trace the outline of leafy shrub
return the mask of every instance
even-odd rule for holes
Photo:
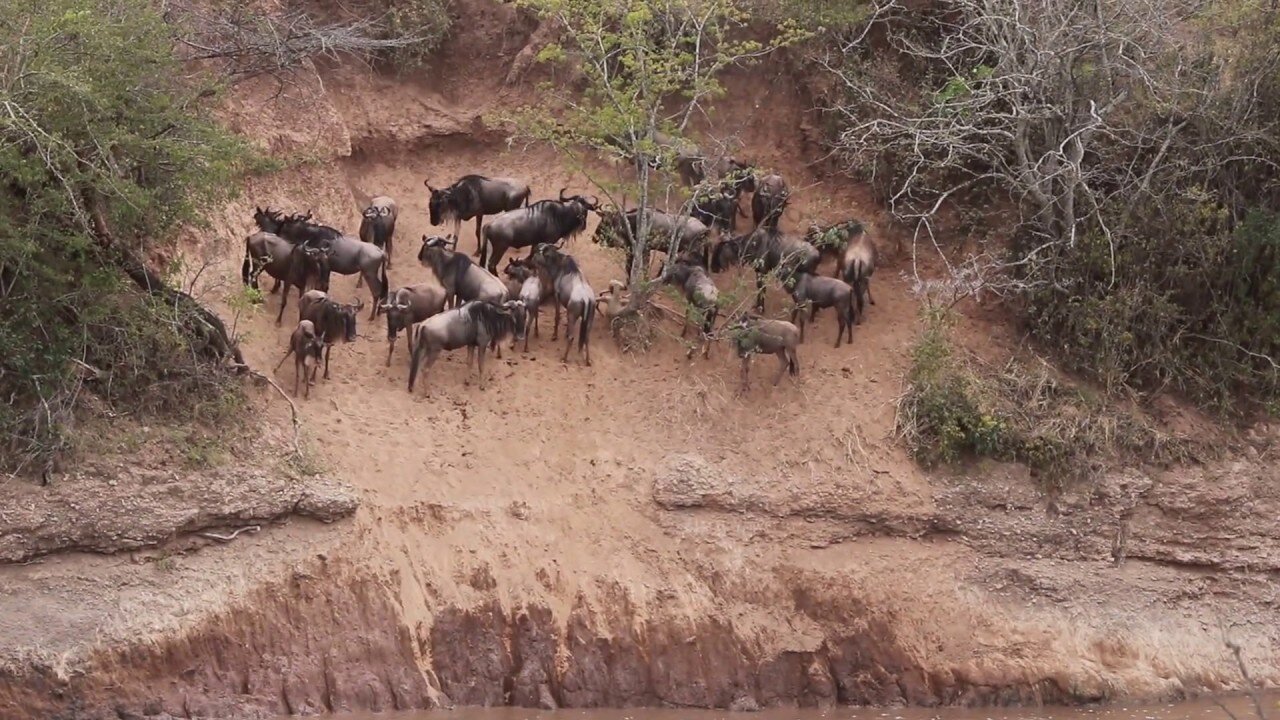
[[[186,84],[180,64],[173,54],[174,34],[149,0],[53,0],[41,3],[0,0],[0,65],[17,70],[0,79],[0,102],[6,106],[0,125],[0,297],[0,393],[6,400],[0,414],[0,464],[10,470],[48,461],[69,446],[68,430],[81,396],[90,388],[121,413],[169,412],[189,416],[194,406],[222,405],[235,386],[207,362],[191,328],[200,322],[187,307],[164,306],[125,281],[131,255],[146,259],[152,239],[163,244],[177,225],[196,221],[202,209],[225,198],[248,157],[245,147],[209,121],[198,102],[209,88]]]
[[[383,37],[389,39],[416,39],[412,44],[385,50],[385,58],[396,67],[413,68],[423,65],[446,38],[452,24],[449,0],[377,0],[373,4],[384,13],[383,28]]]
[[[898,407],[897,427],[916,460],[927,467],[956,463],[973,457],[1025,463],[1047,488],[1055,488],[1073,480],[1086,479],[1112,457],[1123,455],[1128,462],[1164,462],[1186,458],[1205,450],[1188,439],[1169,436],[1140,414],[1057,379],[1045,364],[1033,365],[1015,359],[998,368],[989,366],[976,357],[958,354],[950,338],[951,314],[937,305],[927,305],[924,311],[925,327],[913,351],[906,392]]]

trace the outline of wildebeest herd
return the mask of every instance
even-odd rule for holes
[[[363,211],[358,239],[300,214],[257,208],[253,218],[259,231],[247,237],[241,279],[255,289],[263,271],[276,281],[270,292],[282,291],[277,324],[282,322],[290,287],[298,290],[299,320],[277,369],[291,356],[295,359],[294,395],[301,379],[308,395],[322,360],[327,380],[332,345],[354,340],[363,300],[342,304],[328,295],[331,273],[352,275],[371,292],[370,319],[386,316],[388,346],[386,364],[390,367],[399,333],[407,334],[410,360],[409,392],[445,350],[468,349],[468,369],[476,357],[481,388],[485,386],[484,361],[486,350],[500,354],[503,343],[528,345],[530,334],[540,337],[539,316],[547,304],[554,310],[551,341],[558,340],[562,310],[565,316],[563,361],[567,362],[575,342],[583,362],[590,366],[590,333],[597,313],[618,314],[624,284],[615,280],[598,294],[563,243],[586,230],[589,212],[600,218],[593,242],[626,250],[628,267],[632,266],[632,242],[641,225],[640,212],[601,206],[596,197],[566,194],[530,203],[530,185],[514,179],[466,175],[444,189],[429,185],[429,221],[435,226],[453,223],[449,236],[423,236],[417,259],[435,280],[391,289],[388,274],[399,209],[393,198],[376,196]],[[860,324],[871,297],[869,282],[878,261],[877,248],[859,221],[851,220],[824,227],[812,223],[803,236],[782,232],[779,222],[792,194],[783,178],[773,173],[758,178],[753,167],[728,157],[713,162],[685,157],[678,170],[685,183],[695,187],[686,215],[649,210],[643,224],[649,228],[647,250],[666,254],[656,281],[675,288],[688,304],[681,336],[696,326],[704,359],[716,337],[728,338],[741,361],[742,388],[747,390],[750,359],[753,354],[774,354],[780,359],[775,386],[784,374],[799,375],[797,348],[819,309],[831,308],[838,319],[835,347],[852,340],[853,325]],[[725,314],[715,276],[735,265],[749,265],[756,273],[755,313],[744,309]],[[766,279],[777,278],[794,300],[789,320],[763,318]],[[476,220],[476,260],[457,249],[460,224]],[[736,233],[743,194],[751,194],[752,231]],[[836,260],[834,276],[819,275],[818,265],[825,256]],[[526,248],[527,256],[509,258],[500,278],[497,267],[508,251]]]

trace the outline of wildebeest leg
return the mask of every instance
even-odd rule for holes
[[[758,311],[763,313],[765,310],[765,284],[764,275],[760,272],[756,272],[756,278],[757,292],[756,307]]]
[[[777,355],[779,359],[780,363],[779,369],[774,381],[772,385],[777,386],[785,372],[789,369],[790,365],[787,357],[788,353],[787,349],[785,348],[778,351]]]
[[[329,371],[329,365],[330,355],[333,344],[331,343],[325,343],[325,358],[324,356],[325,366],[323,379],[327,380],[330,378]]]
[[[566,313],[566,339],[564,352],[562,356],[562,362],[567,363],[567,358],[573,343],[573,336],[572,329],[575,317],[575,311],[570,307]]]
[[[558,331],[561,315],[561,307],[559,302],[557,301],[555,305],[555,314],[553,324],[553,335],[551,339],[554,343],[558,338]]]
[[[751,357],[749,353],[742,357],[741,366],[741,383],[740,393],[745,393],[749,391],[749,369]]]
[[[484,242],[482,236],[481,227],[483,219],[483,215],[478,215],[476,218],[476,224],[475,231],[477,247],[477,252],[474,254],[483,258],[483,246]],[[483,259],[481,263],[483,265]]]
[[[505,245],[494,245],[489,251],[488,263],[486,266],[490,273],[495,275],[496,278],[499,275],[497,266],[508,249]]]
[[[475,346],[469,345],[467,349],[467,372],[470,373],[474,360]]]
[[[390,367],[396,339],[395,337],[388,337],[388,350],[386,362],[386,367]],[[410,339],[412,336],[410,332]],[[412,349],[409,350],[412,352]]]
[[[869,278],[864,278],[862,281],[864,285],[864,289],[867,298],[871,305],[875,305],[876,304],[870,292]]]
[[[282,324],[282,319],[283,313],[287,304],[287,300],[289,293],[288,287],[287,286],[281,296],[281,304],[276,321],[276,325],[279,326]]]
[[[799,327],[800,335],[800,342],[804,341],[805,328],[807,324],[804,315],[804,308],[803,304],[797,304],[793,309],[791,315],[791,322]]]
[[[478,362],[477,364],[479,376],[480,389],[485,391],[486,385],[484,367],[485,347],[481,345],[478,349]]]
[[[282,281],[278,279],[274,279],[274,284],[270,292],[273,294],[279,291],[282,285]]]

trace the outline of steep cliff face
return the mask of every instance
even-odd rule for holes
[[[736,396],[737,361],[725,347],[689,363],[672,331],[643,356],[623,355],[599,327],[593,335],[593,367],[561,364],[546,321],[528,353],[505,351],[482,392],[459,354],[432,368],[427,393],[407,394],[405,344],[386,368],[382,329],[361,317],[360,340],[333,352],[333,377],[298,405],[305,436],[328,475],[351,485],[279,483],[272,469],[225,476],[226,493],[194,493],[178,479],[125,471],[92,487],[136,502],[79,502],[72,486],[23,489],[20,513],[0,509],[0,549],[10,561],[46,556],[41,564],[0,566],[0,713],[5,717],[115,717],[124,712],[208,717],[506,703],[532,707],[829,705],[835,703],[1004,703],[1174,696],[1233,687],[1239,680],[1222,633],[1243,642],[1256,674],[1274,679],[1280,504],[1263,434],[1241,456],[1204,466],[1124,469],[1049,501],[1018,466],[983,465],[957,475],[925,475],[892,437],[894,403],[916,328],[916,304],[891,252],[890,265],[876,274],[876,302],[850,348],[833,349],[834,321],[820,319],[801,351],[802,379],[770,389],[771,359],[756,360],[754,390]],[[461,2],[458,29],[437,66],[417,76],[382,76],[356,66],[325,67],[277,97],[275,86],[241,86],[225,111],[227,122],[294,166],[248,185],[242,199],[212,218],[213,230],[184,239],[189,254],[215,260],[203,279],[215,299],[235,282],[253,205],[312,209],[328,224],[354,230],[361,202],[388,193],[402,204],[392,285],[427,280],[414,258],[428,226],[423,178],[441,182],[467,172],[513,175],[529,180],[540,198],[586,178],[546,150],[508,146],[483,118],[532,98],[537,69],[513,68],[534,29],[507,6]],[[730,93],[712,120],[712,131],[739,131],[749,158],[783,172],[800,191],[783,222],[878,216],[862,188],[814,172],[807,99],[788,67],[769,66],[729,80]],[[290,328],[274,326],[275,299],[244,321],[247,360],[257,368],[274,366]],[[599,290],[621,273],[617,257],[589,243],[591,229],[568,246]],[[226,543],[183,535],[202,526],[263,524]],[[279,440],[289,414],[263,389],[264,432]],[[343,299],[368,293],[341,277],[333,291]],[[122,551],[108,556],[47,553],[58,550]],[[785,307],[778,292],[770,291],[770,311]],[[750,278],[729,274],[724,287]]]

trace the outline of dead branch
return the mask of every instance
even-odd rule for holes
[[[179,2],[169,4],[168,11],[176,23],[195,30],[179,40],[188,50],[190,59],[219,63],[226,75],[236,81],[267,74],[282,79],[300,68],[306,61],[316,57],[336,58],[345,54],[367,59],[380,52],[411,46],[427,39],[418,37],[385,37],[385,17],[360,17],[344,23],[320,23],[305,12],[295,10],[276,15],[260,14],[248,6],[239,4],[220,5],[214,10],[206,10],[193,3]]]
[[[241,534],[246,532],[255,533],[260,532],[261,528],[258,524],[239,528],[234,531],[229,535],[225,535],[208,531],[200,532],[196,533],[198,536],[223,542],[228,542],[234,539]]]

